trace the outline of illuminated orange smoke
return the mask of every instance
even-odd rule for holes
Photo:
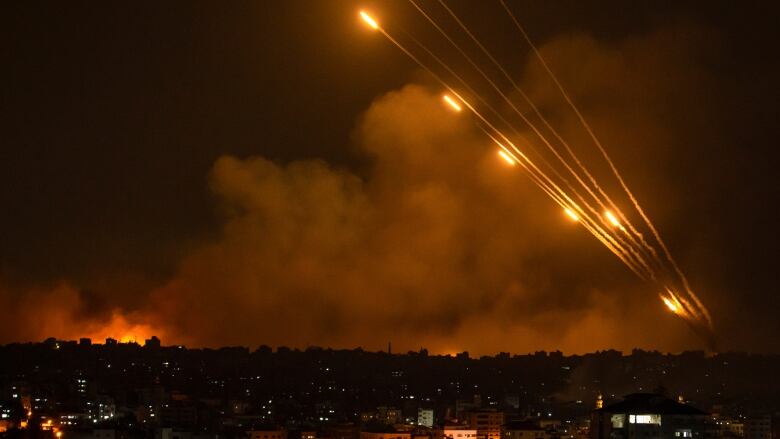
[[[374,29],[379,29],[379,26],[377,22],[369,15],[364,11],[360,11],[360,16],[364,22],[365,22],[371,27]]]

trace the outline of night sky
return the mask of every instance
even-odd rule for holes
[[[441,87],[389,42],[357,19],[358,9],[371,10],[391,32],[410,32],[458,68],[466,66],[407,1],[299,1],[280,2],[9,2],[0,12],[0,98],[0,342],[91,336],[141,339],[157,333],[165,342],[211,347],[231,344],[384,348],[389,340],[401,351],[425,346],[436,352],[525,352],[539,349],[583,352],[607,348],[676,351],[705,347],[683,322],[665,311],[652,287],[639,281],[589,234],[562,218],[560,210],[520,172],[497,162],[494,147],[468,116],[450,113],[440,102]],[[721,350],[780,351],[780,301],[776,285],[778,202],[778,27],[769,2],[508,2],[594,128],[712,314]],[[497,1],[447,1],[489,48],[601,176],[608,172]],[[456,30],[436,1],[421,2],[455,34]]]

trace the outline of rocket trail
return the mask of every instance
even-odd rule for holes
[[[468,62],[490,85],[498,94],[532,130],[577,181],[598,204],[603,209],[607,208],[599,198],[574,170],[540,131],[515,105],[511,100],[485,72],[454,40],[451,36],[438,25],[432,17],[413,0],[408,0],[426,19]],[[459,25],[511,82],[516,89],[558,139],[563,140],[541,114],[530,99],[511,78],[506,71],[455,14],[446,5],[443,1],[438,2],[444,7]],[[623,245],[630,247],[634,258],[644,267],[651,277],[655,277],[645,257],[653,259],[644,248],[638,245],[630,234],[614,236]],[[541,159],[564,183],[591,212],[594,216],[601,218],[596,211],[570,183],[538,152],[533,147],[532,149]],[[428,53],[463,83],[464,81],[433,54],[428,51]],[[581,167],[591,179],[599,192],[604,193],[584,166],[580,163]],[[614,211],[619,211],[610,199],[606,197]],[[514,132],[522,137],[512,124],[506,122]],[[624,237],[633,242],[631,244],[627,243]],[[637,245],[639,252],[636,251],[632,245]],[[417,44],[424,48],[422,44],[415,40]],[[570,154],[574,154],[566,144]],[[628,223],[628,219],[623,218],[624,222]],[[579,162],[575,155],[575,160]],[[607,223],[602,224],[607,227]],[[499,116],[504,121],[503,117]]]
[[[606,230],[602,228],[584,211],[553,181],[517,148],[507,137],[455,91],[445,80],[398,41],[372,19],[370,23],[361,13],[361,17],[373,28],[377,30],[422,68],[428,72],[466,106],[485,124],[508,144],[528,165],[527,169],[534,178],[534,182],[556,201],[562,208],[575,207],[581,217],[586,219],[583,223],[587,230],[596,237],[641,279],[647,280],[649,271],[643,264],[635,262],[632,254],[620,245]],[[494,137],[490,136],[495,141],[500,144]],[[601,218],[596,213],[596,218]]]
[[[439,4],[444,8],[460,27],[500,71],[518,93],[531,108],[539,119],[564,147],[567,152],[579,168],[587,177],[595,189],[606,201],[610,206],[610,208],[618,213],[634,235],[639,237],[640,243],[630,234],[626,235],[644,254],[660,266],[662,266],[653,248],[647,244],[639,233],[617,207],[611,199],[603,190],[592,175],[576,155],[569,145],[544,117],[530,98],[518,85],[505,69],[453,11],[446,4],[443,0],[438,0]],[[511,107],[517,112],[567,169],[597,202],[602,210],[608,209],[599,198],[562,157],[533,124],[528,121],[510,102]],[[427,19],[432,22],[431,18],[425,13]],[[462,54],[467,57],[463,51],[459,49]],[[435,26],[442,32],[440,26]],[[450,43],[455,44],[449,37]]]
[[[707,309],[692,290],[685,276],[652,222],[641,207],[603,146],[586,120],[547,63],[523,27],[503,0],[498,0],[502,5],[527,43],[531,48],[539,61],[583,126],[592,140],[599,150],[624,191],[643,220],[651,231],[654,237],[662,249],[666,258],[680,278],[686,291],[694,301],[706,320],[709,327],[712,328],[712,320]]]
[[[594,132],[504,1],[500,2],[553,81],[597,147],[632,204],[652,233],[681,284],[682,291],[692,302],[668,288],[657,271],[670,275],[655,249],[633,225],[598,183],[593,175],[580,160],[568,144],[549,122],[503,67],[449,7],[441,0],[437,0],[461,28],[494,64],[529,105],[542,123],[560,143],[591,185],[589,185],[548,140],[538,127],[527,118],[479,65],[413,0],[408,1],[441,33],[539,138],[596,203],[603,213],[599,213],[557,169],[540,154],[526,138],[455,71],[413,36],[407,35],[422,50],[451,75],[499,120],[526,143],[528,147],[567,189],[571,191],[571,196],[557,182],[541,169],[506,136],[504,132],[454,90],[444,78],[387,32],[366,11],[360,11],[360,17],[371,28],[378,31],[441,84],[451,94],[443,96],[444,103],[459,113],[465,106],[478,120],[477,126],[499,146],[498,155],[510,165],[521,165],[529,179],[559,205],[570,219],[579,223],[642,280],[649,280],[666,291],[659,296],[669,310],[686,321],[692,329],[713,347],[714,337],[711,318],[707,310],[689,286],[687,278],[677,264],[657,230],[642,209]],[[572,195],[581,202],[574,202]]]
[[[477,63],[454,41],[452,37],[437,24],[435,20],[413,0],[408,0],[464,58],[490,85],[498,94],[531,129],[577,181],[599,205],[603,209],[607,208],[599,198],[560,154],[557,150],[532,122],[525,116]],[[600,193],[604,193],[587,170],[582,165],[568,146],[554,129],[541,114],[536,106],[499,63],[473,34],[447,6],[443,1],[439,0],[440,4],[446,9],[459,25],[501,71],[534,110],[537,115],[564,145],[596,187]],[[594,215],[600,216],[569,182],[554,169],[544,157],[533,149],[536,153],[553,171]],[[648,265],[644,258],[647,257],[653,260],[653,256],[649,255],[643,247],[638,246],[639,250],[643,255],[634,255],[644,265]],[[624,245],[631,245],[625,242],[624,236],[615,236]],[[612,209],[618,211],[613,202],[605,195]],[[631,235],[626,235],[633,245],[637,244]],[[513,126],[509,123],[511,129],[519,135]],[[654,271],[647,266],[647,271],[651,273]],[[434,54],[429,53],[432,57],[437,58]],[[629,222],[625,218],[623,222]],[[455,74],[450,69],[450,73]]]
[[[575,209],[583,220],[582,225],[601,242],[641,279],[648,280],[643,271],[643,267],[634,263],[627,251],[614,241],[613,237],[603,229],[575,203],[553,182],[536,167],[515,145],[498,130],[489,123],[479,112],[464,101],[465,105],[509,145],[511,150],[505,147],[503,143],[490,134],[486,129],[482,128],[486,135],[491,138],[494,142],[521,163],[527,162],[529,174],[534,176],[538,173],[547,180],[544,184],[536,183],[564,209]]]

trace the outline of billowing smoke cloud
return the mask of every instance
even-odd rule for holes
[[[66,284],[43,296],[44,302],[14,304],[18,310],[31,306],[64,310],[39,317],[47,323],[17,318],[14,323],[26,337],[72,336],[72,326],[85,334],[102,325],[123,325],[125,330],[161,333],[167,341],[197,345],[321,345],[380,349],[389,341],[403,350],[425,346],[439,352],[466,350],[479,353],[549,349],[577,352],[613,347],[630,350],[634,346],[674,350],[697,345],[682,323],[664,312],[654,293],[642,285],[588,234],[567,219],[518,169],[506,166],[466,115],[447,111],[436,90],[414,84],[379,97],[359,120],[354,137],[360,153],[370,157],[371,167],[362,174],[314,160],[278,164],[262,157],[220,157],[208,178],[225,219],[220,236],[185,257],[173,278],[144,297],[144,308],[124,315],[105,309],[99,318],[80,315],[82,296]],[[673,203],[666,182],[650,178],[668,158],[664,155],[679,145],[664,114],[679,114],[680,89],[694,86],[701,74],[676,64],[691,48],[678,45],[675,32],[666,32],[607,48],[586,37],[570,37],[553,42],[541,49],[574,93],[617,158],[630,171],[638,193],[666,201],[651,206],[662,217]],[[523,85],[568,137],[585,142],[573,119],[533,61],[523,76]]]
[[[427,346],[439,351],[466,349],[481,352],[500,350],[518,351],[556,347],[573,352],[611,346],[630,347],[638,345],[677,347],[680,335],[647,331],[660,311],[654,297],[641,290],[612,257],[567,220],[517,169],[508,168],[496,157],[494,148],[464,116],[447,111],[437,94],[418,86],[409,86],[378,99],[362,118],[356,132],[358,147],[372,158],[373,167],[365,179],[315,160],[279,165],[258,156],[244,160],[224,156],[215,165],[210,180],[228,215],[222,239],[186,259],[176,280],[153,293],[153,301],[162,307],[160,326],[182,329],[176,336],[193,343],[282,344],[360,345],[377,348],[390,340],[403,347]]]

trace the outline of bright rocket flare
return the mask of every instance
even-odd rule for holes
[[[685,308],[683,304],[673,292],[667,288],[668,295],[658,294],[668,309],[675,314],[686,319],[690,319],[690,315]]]
[[[498,151],[498,155],[505,161],[510,165],[513,166],[516,164],[516,161],[507,153],[503,150],[499,149]]]
[[[678,313],[679,309],[677,305],[675,304],[669,299],[665,297],[662,297],[663,303],[667,306],[669,310],[676,314]]]
[[[613,226],[618,228],[622,230],[626,230],[625,229],[618,220],[617,218],[611,211],[607,210],[604,214],[607,219]]]
[[[564,211],[567,216],[572,220],[575,221],[579,221],[579,217],[574,211],[569,208],[565,208]]]
[[[452,98],[448,95],[445,94],[442,99],[451,107],[456,111],[458,112],[462,111],[462,108],[460,104],[459,104]]]
[[[360,11],[359,15],[368,25],[374,29],[379,29],[379,26],[377,22],[369,15],[364,11]]]

